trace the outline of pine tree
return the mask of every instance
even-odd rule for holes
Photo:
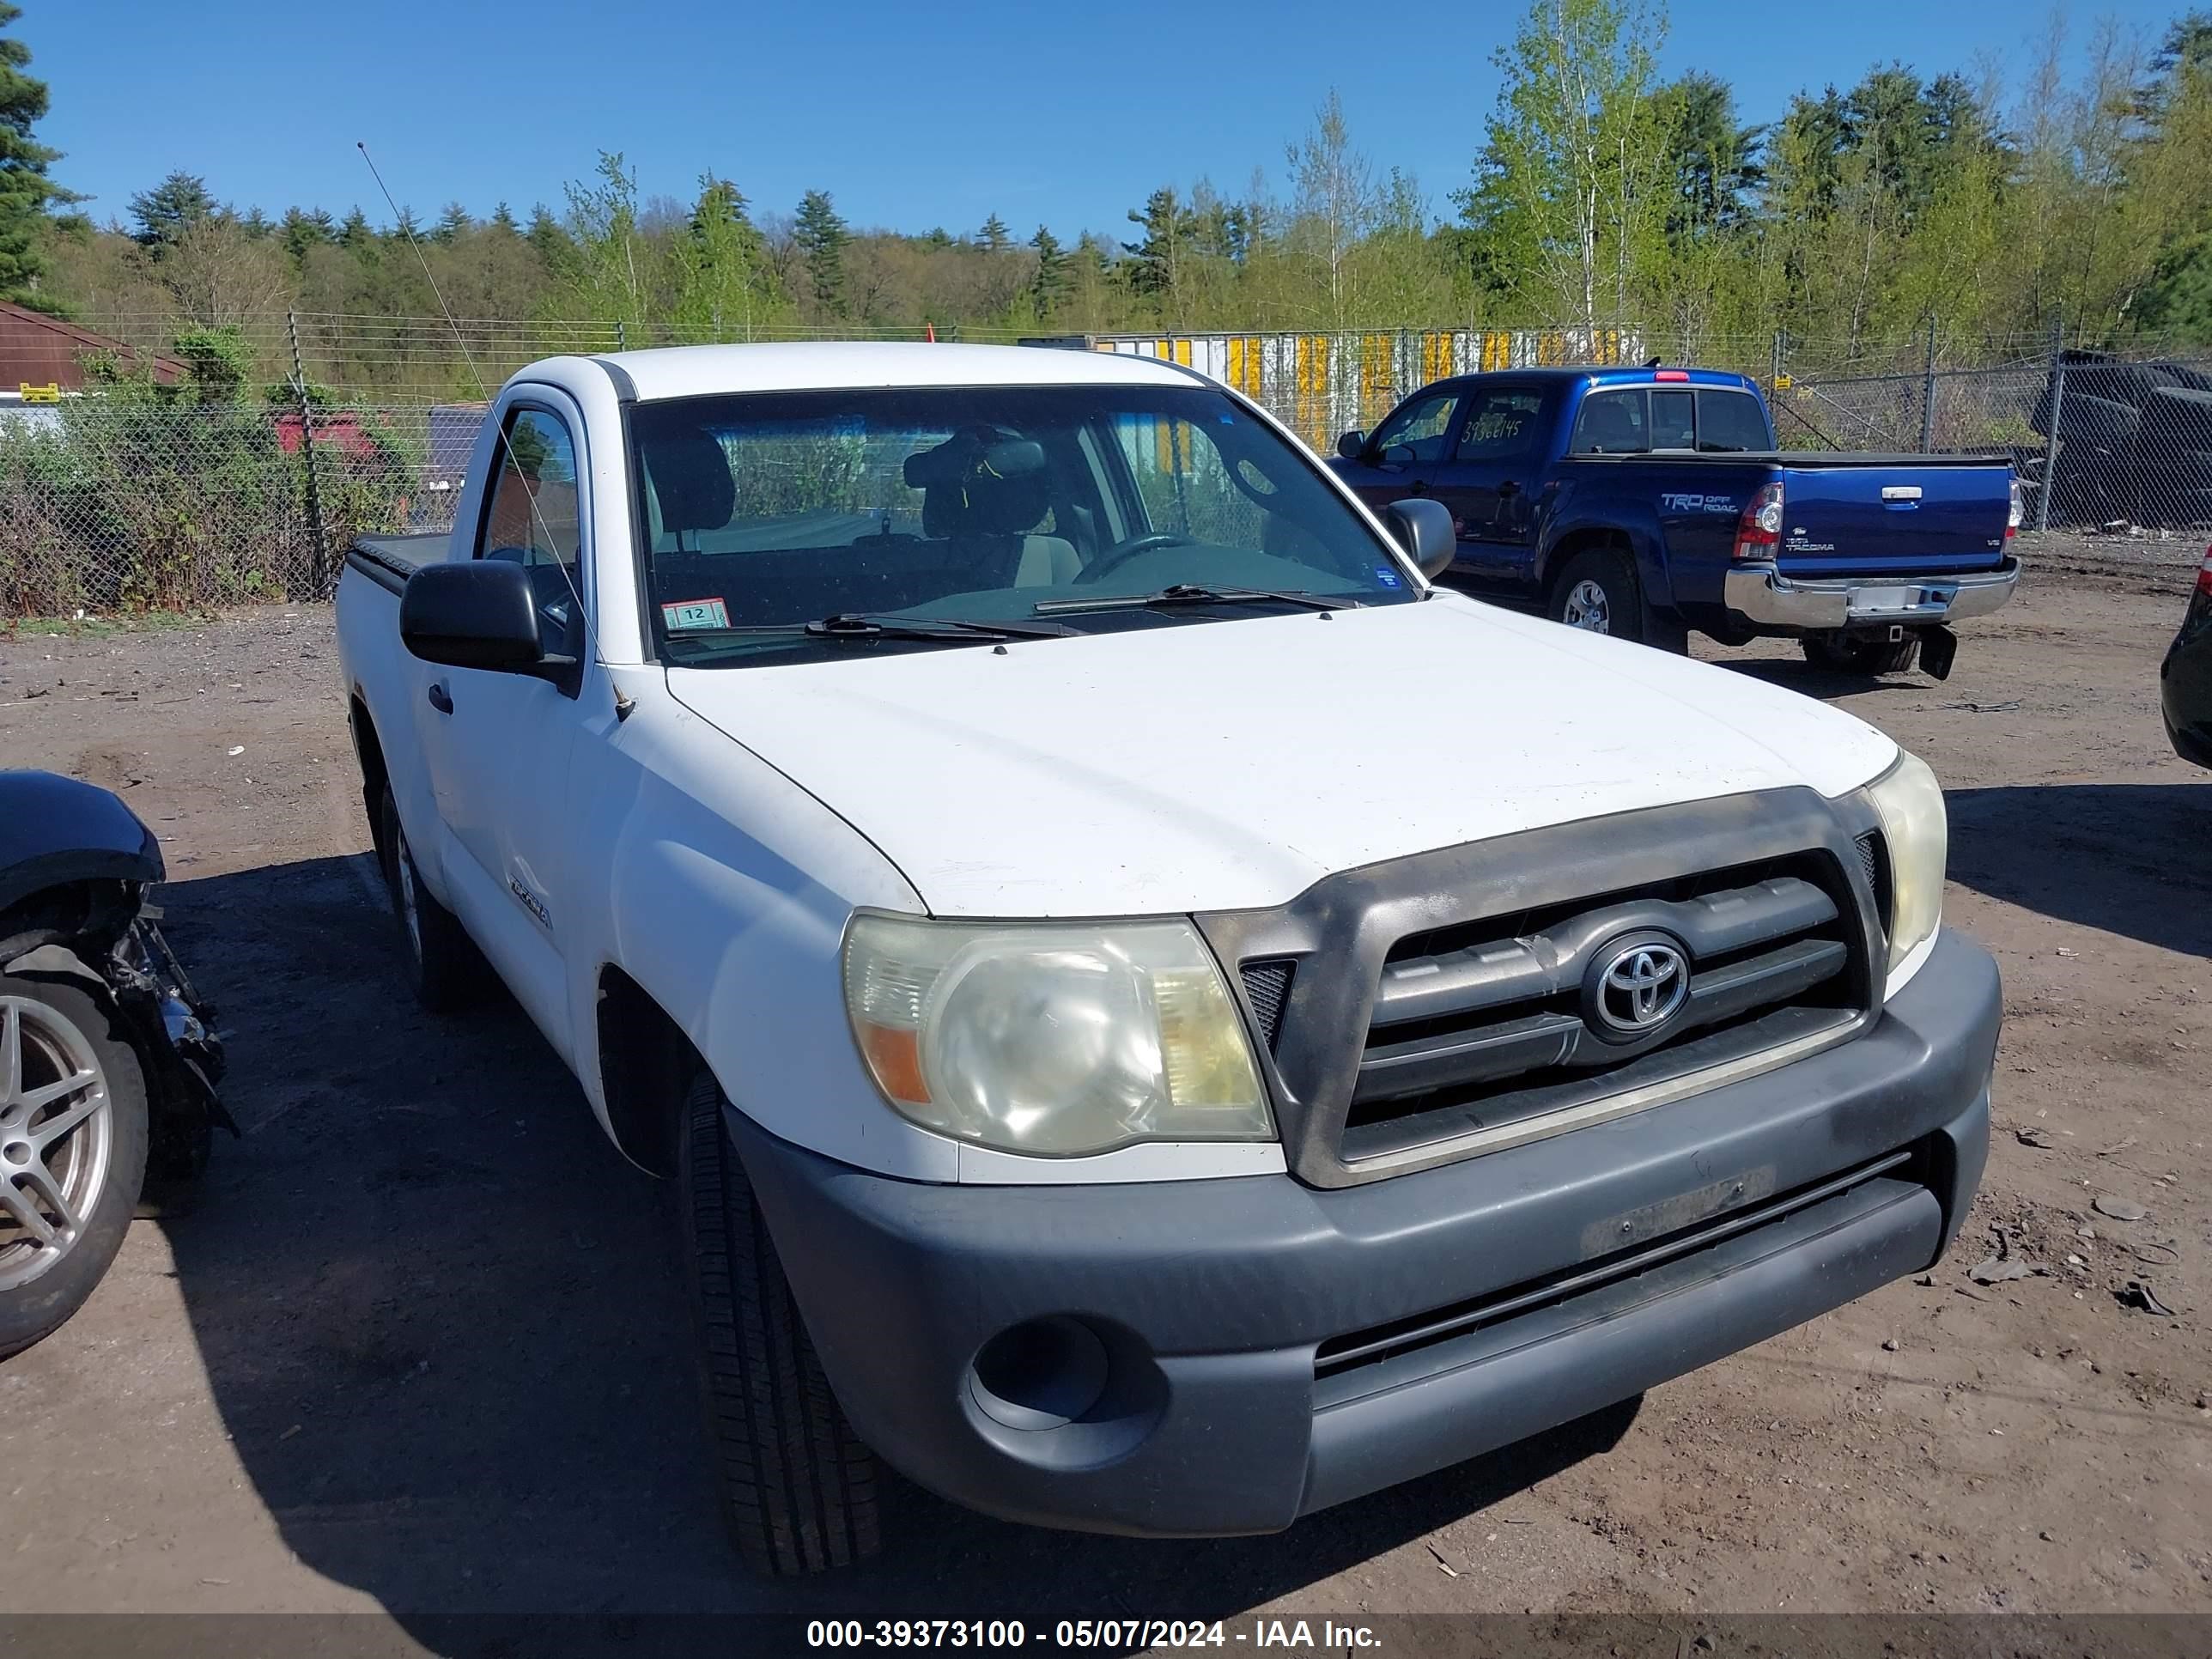
[[[1180,294],[1191,241],[1197,228],[1197,220],[1171,185],[1152,191],[1142,210],[1131,210],[1127,217],[1144,231],[1143,240],[1131,248],[1127,277],[1134,292],[1149,295]]]
[[[1033,311],[1040,321],[1048,319],[1066,299],[1069,284],[1069,258],[1048,228],[1041,224],[1029,245],[1036,254],[1036,266],[1031,280],[1030,293]]]
[[[358,252],[372,248],[374,243],[374,234],[362,210],[356,205],[349,212],[340,227],[337,240],[342,246]]]
[[[501,200],[496,204],[489,223],[491,228],[510,235],[518,233],[518,223],[507,202]]]
[[[332,243],[337,240],[337,228],[329,213],[319,208],[307,212],[295,207],[288,209],[276,228],[277,239],[295,264],[304,260],[309,247]]]
[[[466,208],[457,201],[447,204],[430,235],[430,239],[442,245],[450,246],[473,227],[473,221]]]
[[[127,208],[136,224],[135,240],[157,252],[174,243],[185,230],[215,217],[220,210],[201,177],[179,171],[172,172],[158,185],[132,196]]]
[[[994,212],[988,219],[978,234],[977,243],[984,251],[995,253],[1005,251],[1012,246],[1010,233],[1003,220]]]
[[[61,154],[32,138],[33,125],[47,113],[49,100],[46,84],[23,73],[32,58],[29,49],[20,40],[0,37],[0,298],[43,307],[53,301],[38,292],[44,265],[42,242],[48,208],[83,199],[50,179],[46,170]],[[20,7],[0,0],[0,31],[8,28],[21,15]]]
[[[848,226],[836,212],[828,192],[810,190],[804,195],[792,234],[805,262],[814,301],[823,312],[834,315],[842,314],[844,306],[843,249],[851,238]]]
[[[556,266],[571,251],[569,239],[556,217],[544,203],[533,205],[526,239],[549,268]]]

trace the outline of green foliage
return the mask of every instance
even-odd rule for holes
[[[220,210],[202,178],[178,169],[149,190],[134,194],[127,207],[136,228],[135,240],[157,254],[179,242],[188,230],[216,217]]]
[[[803,261],[812,301],[823,313],[842,315],[846,308],[844,252],[851,238],[848,228],[835,210],[829,193],[811,189],[803,196],[792,237]]]
[[[26,74],[32,53],[21,40],[0,33],[0,298],[48,310],[61,309],[65,302],[44,292],[40,283],[46,266],[44,240],[46,216],[52,208],[83,199],[51,179],[46,170],[61,153],[35,141],[32,129],[49,112],[47,84]],[[21,8],[0,0],[0,32],[10,27],[21,16]]]
[[[172,341],[173,354],[185,362],[190,369],[189,389],[195,401],[203,405],[236,404],[244,400],[246,388],[254,367],[254,351],[236,326],[187,329],[178,333]]]
[[[1638,301],[1662,255],[1669,197],[1670,140],[1656,84],[1654,53],[1665,34],[1664,21],[1613,0],[1537,0],[1513,42],[1492,55],[1504,80],[1473,187],[1458,199],[1464,218],[1499,244],[1496,265],[1515,291],[1550,319],[1592,326],[1638,320]]]
[[[2138,313],[2144,328],[2179,342],[2212,347],[2212,233],[2203,233],[2171,244],[2144,293]]]
[[[1040,225],[1029,244],[1036,258],[1036,266],[1030,280],[1030,295],[1033,315],[1040,324],[1048,321],[1066,301],[1071,284],[1070,258],[1048,227]]]

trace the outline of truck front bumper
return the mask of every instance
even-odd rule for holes
[[[1723,598],[1729,611],[1761,627],[1813,631],[1894,624],[1914,626],[1939,624],[1990,614],[2002,608],[2012,597],[2021,573],[2018,559],[2008,556],[1996,570],[1957,576],[1796,580],[1784,575],[1770,562],[1731,566],[1723,577]]]
[[[915,1184],[858,1170],[788,1145],[732,1113],[730,1126],[833,1389],[860,1436],[912,1479],[964,1505],[1029,1523],[1140,1535],[1218,1535],[1279,1530],[1300,1516],[1479,1455],[1619,1401],[1932,1264],[1956,1231],[1984,1168],[2000,995],[1995,963],[1978,947],[1947,933],[1914,979],[1858,1038],[1764,1075],[1589,1129],[1363,1186],[1319,1191],[1283,1176],[1130,1184],[997,1187]]]

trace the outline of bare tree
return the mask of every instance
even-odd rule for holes
[[[1310,256],[1325,273],[1331,326],[1343,329],[1352,307],[1352,254],[1376,222],[1377,198],[1370,162],[1352,147],[1339,94],[1333,88],[1316,112],[1314,129],[1286,151],[1293,183],[1291,237],[1310,249]]]

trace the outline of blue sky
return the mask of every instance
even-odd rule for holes
[[[505,198],[520,214],[590,170],[599,149],[621,149],[637,167],[643,193],[687,196],[704,168],[733,177],[759,211],[791,211],[805,188],[824,187],[855,225],[970,232],[995,210],[1024,238],[1042,221],[1066,238],[1087,227],[1115,234],[1152,187],[1205,176],[1235,193],[1260,166],[1280,190],[1285,149],[1333,83],[1341,92],[1355,143],[1378,164],[1410,167],[1439,215],[1467,175],[1498,86],[1489,54],[1514,31],[1526,0],[1477,0],[1462,7],[1376,7],[1313,0],[1232,6],[1129,0],[1108,7],[984,0],[947,7],[900,0],[731,3],[729,0],[357,0],[338,4],[285,0],[26,0],[15,29],[53,95],[40,137],[68,153],[55,172],[103,222],[173,167],[203,174],[219,199],[276,210],[294,203],[389,218],[354,145],[367,139],[397,198],[426,220],[453,198],[483,214]],[[1899,57],[1926,72],[1991,64],[2017,82],[2031,67],[2051,14],[2004,0],[1674,0],[1665,69],[1706,68],[1733,80],[1749,118],[1772,117],[1798,88],[1855,80],[1872,62]],[[2068,17],[2077,57],[2101,16],[2154,38],[2187,0],[2122,0]]]

